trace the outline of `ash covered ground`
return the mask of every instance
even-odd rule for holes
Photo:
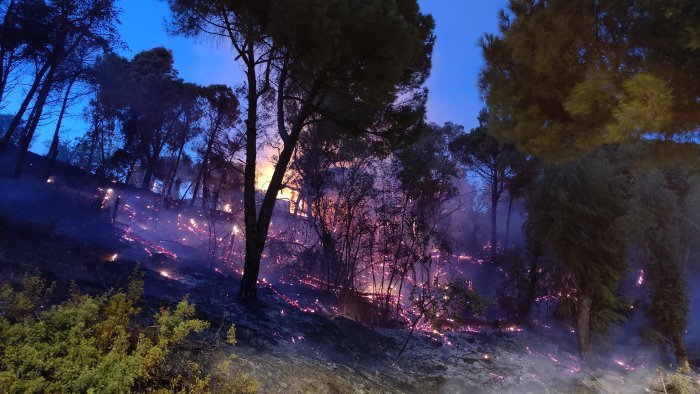
[[[148,192],[137,192],[98,182],[77,191],[68,176],[45,182],[4,178],[0,181],[2,216],[0,244],[0,277],[3,283],[19,283],[26,273],[37,271],[57,284],[56,301],[66,298],[71,285],[96,295],[124,285],[137,263],[145,273],[145,304],[154,310],[173,304],[187,295],[203,318],[212,322],[213,329],[235,323],[239,342],[237,348],[221,350],[221,358],[235,351],[238,365],[263,384],[262,392],[434,392],[457,393],[504,392],[522,393],[615,392],[626,393],[671,392],[681,379],[685,386],[700,391],[700,379],[695,375],[679,375],[657,366],[669,363],[623,330],[614,333],[616,344],[601,351],[591,366],[583,366],[578,357],[575,333],[550,319],[525,327],[483,321],[441,332],[420,325],[408,341],[404,352],[398,356],[411,333],[407,323],[390,328],[373,328],[352,319],[336,297],[303,280],[294,280],[284,272],[272,273],[260,285],[259,305],[247,306],[237,302],[236,293],[240,279],[236,266],[214,263],[239,248],[238,240],[222,237],[216,249],[206,244],[211,225],[203,225],[202,214],[187,210],[171,210],[156,219],[154,213],[167,211],[157,205],[157,196]],[[700,358],[696,342],[689,345],[696,369]],[[116,195],[121,196],[115,223],[113,208]],[[222,231],[233,234],[229,225]]]

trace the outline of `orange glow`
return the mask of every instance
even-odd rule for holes
[[[274,164],[268,161],[260,164],[256,178],[256,189],[262,191],[266,191],[268,187],[274,172]],[[291,200],[293,198],[291,189],[286,188],[278,192],[277,199]]]

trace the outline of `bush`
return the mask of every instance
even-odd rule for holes
[[[259,388],[259,384],[240,373],[232,374],[230,360],[220,364],[209,374],[205,374],[201,365],[194,360],[196,352],[191,352],[194,334],[201,333],[209,327],[209,323],[195,318],[195,306],[185,298],[173,308],[162,308],[153,318],[152,325],[142,324],[140,302],[143,286],[140,275],[134,274],[127,290],[95,297],[72,291],[71,299],[44,311],[38,311],[38,303],[44,300],[53,288],[36,275],[25,278],[25,287],[17,292],[7,286],[0,288],[0,387],[9,392],[102,392],[106,393],[139,392],[256,392]],[[235,343],[235,328],[231,328],[227,336],[229,343]],[[213,349],[210,344],[204,351]]]

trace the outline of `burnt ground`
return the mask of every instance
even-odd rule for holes
[[[235,297],[239,279],[234,273],[225,274],[213,271],[196,259],[179,257],[175,260],[145,253],[140,245],[125,241],[118,226],[113,226],[102,212],[91,209],[92,188],[100,185],[98,180],[83,189],[73,187],[67,175],[62,183],[47,185],[42,178],[21,181],[0,176],[0,283],[20,283],[25,274],[37,271],[58,285],[52,303],[66,299],[72,285],[89,294],[99,294],[124,286],[137,264],[144,273],[146,310],[154,312],[161,306],[170,306],[187,295],[196,305],[200,317],[211,321],[213,329],[236,323],[239,343],[236,347],[222,350],[221,358],[233,352],[238,355],[237,366],[263,383],[263,392],[299,393],[306,392],[429,392],[461,393],[498,392],[628,392],[663,391],[655,361],[642,349],[632,346],[617,357],[612,354],[601,358],[595,368],[583,368],[575,354],[575,338],[567,332],[542,327],[530,332],[416,332],[400,360],[397,355],[408,335],[407,328],[371,328],[344,317],[335,315],[316,298],[324,299],[322,293],[290,286],[261,285],[258,305],[244,306]],[[697,375],[685,378],[700,391]],[[114,262],[109,259],[118,250],[119,256]]]

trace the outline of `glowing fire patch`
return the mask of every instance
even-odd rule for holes
[[[260,168],[256,177],[256,189],[266,191],[268,188],[274,172],[275,167],[273,163],[265,162]],[[293,197],[292,192],[289,188],[284,188],[278,192],[277,199],[280,199],[292,201]]]

